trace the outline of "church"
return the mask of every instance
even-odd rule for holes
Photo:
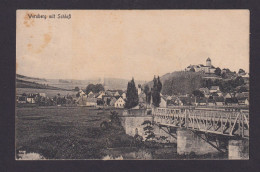
[[[195,71],[196,72],[203,72],[207,74],[212,74],[214,73],[216,69],[211,63],[211,59],[209,58],[207,58],[206,63],[206,65],[201,64],[197,65],[189,65],[186,69],[185,67],[185,71],[189,71],[193,68]]]

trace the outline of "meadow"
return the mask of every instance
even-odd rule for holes
[[[103,130],[99,125],[104,121],[109,121],[110,110],[104,110],[90,109],[86,107],[31,107],[29,108],[16,108],[16,152],[22,151],[38,153],[48,159],[100,159],[106,155],[106,149],[116,147],[129,146],[132,138],[126,135],[122,127],[120,126]],[[119,113],[121,113],[119,109]]]
[[[100,125],[104,121],[109,122],[110,120],[111,111],[117,111],[120,116],[122,114],[122,110],[118,109],[100,109],[85,107],[63,107],[51,106],[49,107],[28,107],[16,108],[16,122],[15,126],[16,130],[15,134],[16,146],[16,159],[20,159],[20,152],[25,152],[30,154],[44,157],[44,159],[57,159],[61,160],[72,159],[226,159],[227,155],[212,154],[202,155],[196,155],[192,152],[188,155],[177,155],[176,148],[176,144],[164,145],[166,144],[155,144],[150,142],[146,142],[140,147],[133,146],[133,137],[126,135],[124,128],[120,125],[115,125],[105,128]]]

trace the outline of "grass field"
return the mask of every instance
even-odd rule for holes
[[[106,155],[105,150],[109,147],[129,146],[131,137],[124,134],[124,130],[119,126],[117,128],[103,129],[100,128],[101,122],[109,120],[110,111],[106,110],[104,114],[102,110],[95,110],[84,107],[72,107],[68,108],[64,107],[37,107],[33,108],[16,108],[16,151],[22,151],[38,153],[48,159],[100,159]]]
[[[105,129],[101,128],[100,125],[103,121],[110,121],[110,109],[104,110],[104,111],[86,107],[61,107],[53,106],[51,107],[30,107],[16,108],[16,152],[24,152],[37,156],[42,156],[46,159],[115,159],[115,157],[126,159],[223,159],[227,158],[227,155],[211,154],[203,156],[198,156],[193,154],[185,156],[179,156],[176,152],[176,144],[168,148],[161,145],[155,149],[151,148],[154,146],[147,143],[145,147],[140,148],[132,147],[133,138],[125,134],[125,132],[122,126],[112,126]],[[123,110],[117,110],[120,116]],[[19,155],[15,158],[19,159]]]

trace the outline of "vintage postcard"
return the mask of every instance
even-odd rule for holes
[[[212,160],[249,159],[249,28],[250,14],[249,10],[16,10],[16,100],[15,143],[16,160],[184,160],[188,159],[199,160]]]

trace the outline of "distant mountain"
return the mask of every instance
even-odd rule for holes
[[[25,75],[16,74],[16,78],[19,79],[31,80],[35,80],[46,81],[46,79],[39,78],[24,76]]]
[[[30,77],[22,75],[17,74],[16,77],[17,81],[17,85],[18,87],[27,88],[34,88],[39,87],[43,88],[47,85],[55,88],[59,88],[68,90],[72,90],[76,87],[78,87],[85,90],[88,84],[103,84],[105,85],[105,89],[116,90],[114,89],[121,90],[125,90],[127,89],[127,85],[129,80],[125,79],[111,78],[104,78],[106,79],[96,78],[83,80],[69,79],[46,79]],[[141,84],[141,85],[145,83],[145,81],[141,81],[137,80],[135,81],[136,85]],[[39,85],[34,85],[36,84],[41,84]],[[43,85],[43,86],[39,86],[42,85]]]
[[[52,86],[47,85],[34,82],[27,81],[19,79],[16,79],[16,87],[19,88],[29,88],[42,89],[57,90],[67,90],[65,89],[64,89]]]

